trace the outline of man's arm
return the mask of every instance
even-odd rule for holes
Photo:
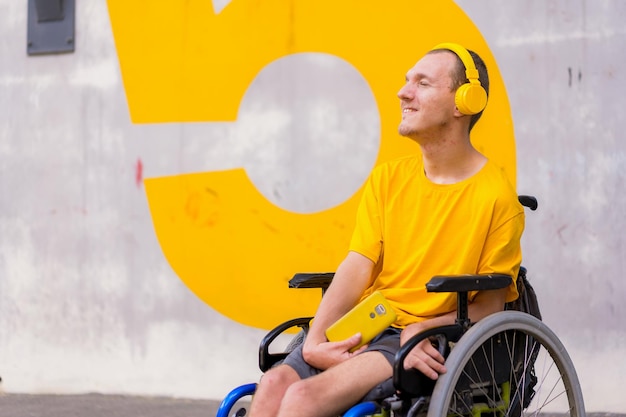
[[[520,240],[524,225],[523,210],[502,224],[488,236],[488,240],[484,244],[481,264],[478,269],[478,273],[486,273],[494,271],[513,274],[517,273],[521,260]],[[445,372],[444,359],[426,339],[413,349],[407,357],[404,364],[405,368],[416,368],[432,379],[437,379],[438,375]],[[468,308],[469,317],[473,323],[493,313],[503,310],[510,289],[503,289],[478,292]],[[430,328],[437,327],[454,323],[457,313],[454,311],[433,319],[407,326],[401,334],[401,344],[403,344],[414,335]]]
[[[370,259],[356,252],[350,252],[339,266],[329,287],[321,301],[303,347],[303,357],[310,365],[320,369],[327,369],[343,361],[360,352],[360,350],[350,354],[349,349],[357,345],[360,341],[360,336],[356,336],[341,342],[328,342],[325,335],[326,329],[356,305],[365,290],[371,283],[374,264]]]
[[[445,359],[432,345],[428,339],[426,339],[416,346],[409,354],[406,359],[404,364],[405,368],[416,368],[430,378],[434,380],[437,379],[439,374],[447,372],[444,363]],[[507,288],[499,290],[482,291],[478,293],[468,308],[469,316],[472,322],[476,322],[493,313],[503,310],[507,292]],[[401,345],[407,342],[410,338],[419,333],[430,328],[453,324],[456,318],[456,310],[444,315],[418,323],[411,324],[404,329],[401,334]]]

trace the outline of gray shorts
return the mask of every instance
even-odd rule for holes
[[[402,330],[394,327],[388,327],[371,341],[364,352],[375,351],[381,352],[393,367],[395,355],[400,347],[400,334]],[[300,344],[295,350],[291,352],[283,362],[283,364],[287,365],[294,369],[301,379],[304,379],[318,374],[322,371],[309,365],[303,358],[302,351],[303,344]]]

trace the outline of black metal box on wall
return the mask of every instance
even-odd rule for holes
[[[33,55],[63,53],[73,52],[75,48],[75,0],[28,0],[28,17],[27,50],[28,55]]]

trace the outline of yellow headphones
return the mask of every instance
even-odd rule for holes
[[[449,50],[453,52],[460,58],[464,65],[466,72],[466,76],[469,81],[458,88],[455,95],[455,104],[461,113],[467,115],[473,115],[482,111],[485,107],[487,103],[487,93],[480,83],[478,70],[476,68],[472,57],[466,48],[454,43],[442,43],[435,46],[432,50]]]

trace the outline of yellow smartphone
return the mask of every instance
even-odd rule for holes
[[[352,352],[371,341],[375,337],[394,322],[396,318],[395,312],[389,303],[379,291],[375,291],[337,321],[326,330],[326,336],[329,341],[342,341],[360,332],[362,336],[361,342],[349,351]]]

